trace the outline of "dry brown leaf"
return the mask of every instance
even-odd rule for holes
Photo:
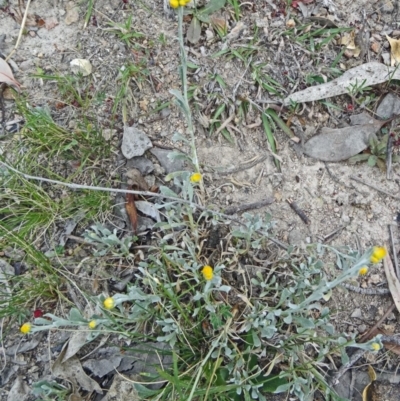
[[[387,34],[386,37],[390,44],[391,48],[391,65],[392,67],[398,65],[396,64],[400,64],[400,39],[398,39],[390,38]]]
[[[56,377],[64,379],[72,383],[73,387],[76,389],[83,389],[86,391],[91,392],[95,391],[100,394],[103,393],[98,383],[87,375],[84,371],[81,364],[79,360],[76,356],[70,357],[67,361],[63,362],[63,359],[65,355],[66,349],[64,348],[59,355],[57,359],[54,363],[51,368],[52,374]]]
[[[340,44],[346,46],[347,49],[353,50],[356,48],[355,41],[355,32],[353,31],[351,32],[343,35],[340,41]]]
[[[126,211],[129,217],[134,233],[136,233],[137,232],[138,216],[136,207],[135,202],[135,195],[127,192],[126,197],[126,206],[125,204]]]
[[[400,282],[396,275],[391,259],[389,255],[386,255],[384,259],[383,260],[385,273],[387,279],[390,292],[397,309],[400,313]]]
[[[8,84],[6,85],[12,86],[19,90],[20,86],[20,84],[15,80],[11,69],[8,64],[4,59],[0,58],[0,84],[3,83]]]

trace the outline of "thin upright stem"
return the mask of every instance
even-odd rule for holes
[[[182,88],[183,96],[185,104],[184,106],[186,110],[185,116],[187,121],[188,129],[190,135],[191,141],[192,161],[195,168],[196,172],[200,171],[196,148],[195,144],[194,129],[191,111],[190,109],[188,95],[187,68],[187,56],[184,45],[183,30],[183,13],[184,7],[179,7],[177,12],[178,16],[178,39],[180,47],[181,67],[180,71],[181,73]]]

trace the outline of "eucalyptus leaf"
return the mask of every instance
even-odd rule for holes
[[[199,18],[193,17],[188,29],[187,34],[187,38],[189,42],[193,44],[197,43],[200,39],[201,33],[201,26]]]

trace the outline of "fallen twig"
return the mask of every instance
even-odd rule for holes
[[[32,180],[51,183],[74,189],[83,189],[119,193],[127,193],[153,197],[163,198],[190,205],[192,207],[200,210],[209,212],[215,215],[222,217],[239,224],[245,226],[243,222],[230,216],[220,212],[212,210],[200,205],[183,199],[155,193],[147,191],[141,191],[121,189],[82,185],[73,183],[66,183],[61,181],[48,179],[41,177],[33,176],[23,173],[0,160],[0,165],[4,166],[8,169],[28,180]],[[272,237],[268,237],[268,239],[285,250],[288,250],[288,245]],[[261,235],[265,236],[267,234],[260,230],[255,231]]]
[[[386,174],[386,178],[389,180],[393,179],[392,178],[392,161],[393,141],[393,137],[389,134],[387,143],[386,154],[386,170],[387,168]]]
[[[225,210],[225,214],[231,215],[232,214],[239,213],[245,211],[260,208],[271,204],[275,201],[274,200],[273,198],[268,198],[264,200],[257,202],[246,204],[242,204],[244,205],[230,207]]]
[[[390,294],[390,290],[383,288],[362,288],[351,285],[347,283],[342,283],[341,286],[345,287],[345,288],[360,294],[367,295],[386,295]]]
[[[360,342],[362,343],[368,340],[368,338],[372,336],[373,338],[373,334],[375,331],[385,320],[393,311],[395,308],[395,304],[393,303],[381,318],[366,332],[362,335],[359,341]]]
[[[400,200],[400,197],[392,194],[371,184],[366,182],[359,178],[355,176],[350,176],[350,180],[351,179],[360,183],[376,190],[379,192],[380,192],[397,200]]]
[[[297,204],[295,202],[288,199],[287,198],[287,202],[289,205],[302,220],[304,223],[308,225],[310,222],[310,221],[303,210],[301,210]]]
[[[20,29],[16,44],[15,45],[10,54],[6,57],[5,61],[8,61],[17,49],[19,45],[24,31],[27,18],[28,14],[29,7],[31,2],[31,0],[28,0],[23,18],[22,20]]]
[[[268,158],[268,155],[264,155],[262,156],[253,158],[252,160],[243,163],[237,167],[236,168],[223,170],[222,168],[212,167],[211,167],[214,171],[214,172],[219,174],[221,175],[225,175],[237,173],[247,169],[249,169],[260,163],[264,161]]]
[[[390,343],[394,344],[398,346],[400,346],[400,337],[391,336],[387,336],[385,335],[381,337],[381,341],[384,343]]]
[[[322,237],[322,242],[326,243],[327,242],[333,239],[336,235],[337,234],[347,226],[344,226],[344,225],[337,228],[330,233]]]
[[[354,354],[349,357],[349,361],[345,364],[341,366],[341,367],[333,376],[329,381],[330,385],[334,386],[338,384],[340,379],[346,372],[348,370],[363,356],[366,351],[367,350],[359,349]]]
[[[400,272],[398,262],[397,255],[394,243],[394,239],[392,225],[388,225],[391,245],[393,255],[393,259],[396,273],[397,278],[400,279]]]

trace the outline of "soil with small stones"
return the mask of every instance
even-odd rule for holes
[[[282,132],[275,133],[281,170],[276,169],[257,109],[250,110],[245,119],[240,118],[238,109],[241,99],[249,99],[261,107],[267,104],[279,104],[280,98],[261,89],[249,72],[249,61],[265,65],[264,69],[279,85],[283,97],[307,86],[306,78],[312,75],[325,76],[341,48],[333,41],[314,54],[285,33],[292,23],[299,25],[307,12],[314,10],[314,15],[331,19],[337,26],[361,29],[363,11],[368,16],[364,31],[367,51],[364,60],[342,57],[337,68],[345,69],[367,61],[384,61],[390,51],[384,35],[398,37],[399,8],[396,1],[342,0],[323,0],[287,10],[286,1],[268,0],[242,3],[240,24],[235,22],[233,10],[227,7],[217,15],[228,23],[228,33],[235,32],[229,42],[222,40],[211,27],[203,26],[200,43],[187,46],[189,62],[198,67],[189,69],[189,82],[192,87],[198,153],[204,173],[204,181],[209,202],[223,208],[274,198],[274,203],[256,212],[270,214],[275,222],[274,237],[285,243],[302,246],[322,240],[333,246],[345,245],[361,250],[377,244],[388,244],[388,225],[393,225],[394,243],[399,250],[400,229],[397,225],[400,170],[398,163],[393,165],[393,179],[387,181],[385,172],[365,164],[351,165],[345,162],[326,164],[297,153],[288,137]],[[48,109],[55,122],[73,133],[77,130],[77,121],[83,114],[73,97],[63,97],[56,79],[34,78],[39,73],[50,76],[71,74],[70,63],[73,59],[88,59],[94,68],[83,94],[93,100],[84,114],[101,130],[108,133],[103,142],[112,151],[107,159],[98,160],[93,168],[99,182],[120,186],[133,162],[125,160],[120,151],[123,128],[122,109],[113,110],[124,67],[134,65],[147,70],[148,75],[133,74],[127,92],[127,120],[148,135],[156,148],[188,150],[182,144],[170,140],[175,132],[186,135],[183,117],[173,103],[159,112],[154,112],[162,103],[173,100],[169,90],[180,88],[176,15],[160,0],[138,1],[98,0],[84,29],[85,8],[77,1],[63,2],[44,0],[31,2],[29,13],[31,17],[11,64],[15,77],[22,85],[22,91],[31,105]],[[27,388],[50,375],[50,365],[61,352],[62,334],[34,335],[33,340],[42,340],[31,350],[18,351],[28,340],[16,336],[17,326],[3,341],[1,399],[12,400],[10,390],[20,377]],[[334,292],[331,305],[334,310],[333,323],[340,332],[363,333],[386,312],[392,302],[389,296],[367,296],[341,289]],[[328,100],[338,106],[328,108],[319,103],[300,105],[300,110],[290,117],[291,127],[298,137],[306,138],[323,126],[335,127],[354,113],[363,111],[358,105],[349,113],[350,97],[342,96]],[[354,374],[362,379],[351,380],[339,390],[352,399],[361,400],[360,392],[367,381],[365,363],[376,363],[387,372],[395,372],[399,361],[394,353],[382,352],[356,364]],[[20,29],[17,0],[4,1],[0,3],[0,50],[3,55],[9,54],[15,45]],[[233,116],[227,127],[232,144],[220,134],[209,136],[209,126],[216,111],[224,102],[227,106],[220,117],[222,122]],[[378,265],[356,283],[363,288],[387,286],[382,266]],[[65,177],[77,170],[74,160],[42,159],[47,168]],[[144,156],[153,163],[154,168],[145,178],[150,185],[163,183],[166,168],[149,150]],[[396,310],[380,326],[387,334],[400,334],[399,316]],[[375,101],[368,105],[366,111],[372,114],[386,92],[399,92],[397,86],[375,88]],[[90,291],[100,293],[106,277],[91,278],[82,271],[76,270],[76,274],[82,274]],[[223,49],[240,51],[245,48],[252,48],[245,62],[226,55],[214,56]],[[107,220],[116,227],[125,230],[123,211],[116,217],[111,209]],[[6,100],[7,121],[19,119],[13,100]],[[143,34],[124,41],[123,24],[131,17],[130,31]],[[392,197],[351,180],[353,175],[390,193]],[[289,205],[288,200],[295,202],[308,218],[310,224],[305,224]],[[0,152],[12,158],[7,152],[15,138],[0,140]],[[78,174],[79,183],[93,185],[92,174]],[[123,197],[115,197],[116,204],[125,202]],[[79,292],[72,299],[79,304]],[[217,75],[227,84],[218,84]]]

